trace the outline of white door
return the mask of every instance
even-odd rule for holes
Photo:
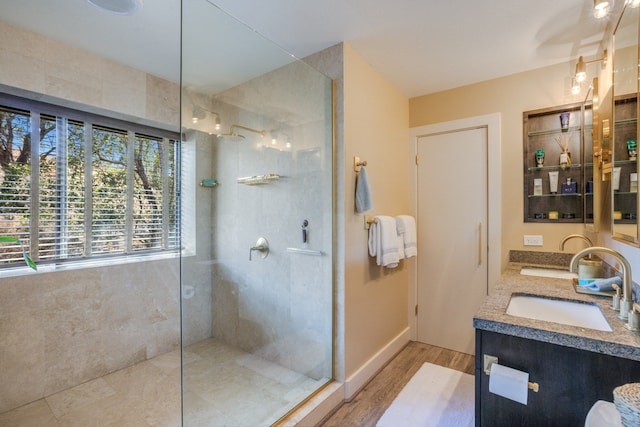
[[[474,330],[471,319],[488,293],[487,243],[488,205],[487,127],[481,127],[418,137],[417,141],[418,163],[417,171],[418,245],[420,249],[417,262],[417,301],[418,305],[417,336],[418,341],[474,355]]]

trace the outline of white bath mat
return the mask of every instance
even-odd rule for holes
[[[462,372],[428,363],[424,363],[399,394],[377,423],[377,427],[394,427],[401,426],[424,427],[472,427],[474,423],[474,391],[475,385],[473,376]]]

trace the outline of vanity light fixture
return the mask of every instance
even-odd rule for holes
[[[576,62],[575,74],[572,79],[571,84],[571,90],[572,94],[576,95],[580,92],[581,88],[581,84],[585,82],[587,76],[586,69],[586,65],[592,63],[602,61],[601,68],[605,70],[607,63],[607,49],[604,49],[602,57],[592,60],[588,61],[584,61],[583,56],[579,56],[577,63]]]
[[[206,117],[206,113],[202,108],[195,106],[192,111],[192,123],[195,124]]]
[[[599,19],[603,18],[608,15],[610,7],[610,3],[609,0],[594,0],[594,11],[593,13],[595,18]]]
[[[217,131],[221,129],[221,124],[220,115],[215,112],[206,110],[203,108],[198,106],[194,106],[192,113],[192,123],[195,124],[202,120],[206,118],[207,112],[216,116],[215,123],[215,130]]]
[[[137,14],[143,8],[143,0],[87,0],[87,2],[100,10],[111,14],[129,16]]]

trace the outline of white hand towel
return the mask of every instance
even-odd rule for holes
[[[367,212],[373,208],[372,197],[371,191],[365,166],[361,166],[360,171],[357,176],[356,181],[355,203],[356,207],[356,212],[361,213]]]
[[[376,265],[383,266],[389,268],[393,268],[397,267],[400,259],[402,258],[398,235],[396,229],[396,223],[394,218],[387,216],[375,216],[375,222],[370,226],[369,233],[369,239],[368,243],[369,249],[369,254],[376,257]]]
[[[403,258],[408,258],[417,256],[417,235],[415,218],[408,215],[395,216],[397,231],[401,239],[401,246],[403,249]]]

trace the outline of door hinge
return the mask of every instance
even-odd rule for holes
[[[415,316],[419,315],[418,314],[418,305],[415,305]]]
[[[419,163],[419,158],[417,154],[416,153],[415,160],[416,165],[420,164]]]

